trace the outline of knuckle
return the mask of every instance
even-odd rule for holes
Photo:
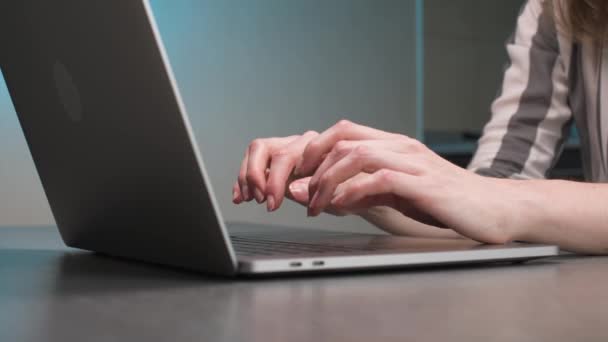
[[[351,147],[351,145],[348,141],[342,140],[340,141],[338,141],[334,146],[334,151],[339,154],[342,154],[349,151]]]
[[[414,152],[420,152],[425,150],[426,148],[426,147],[423,143],[418,140],[410,138],[408,142],[409,148]]]
[[[251,141],[251,143],[249,145],[250,150],[256,149],[264,147],[265,144],[264,139],[258,138]]]
[[[305,132],[304,131],[303,136],[316,136],[320,134],[316,131],[312,130],[309,130]]]
[[[356,157],[359,158],[365,157],[370,154],[370,148],[367,146],[363,145],[359,145],[355,147],[353,151]]]
[[[292,156],[292,152],[287,148],[280,148],[272,153],[271,156],[274,158],[281,158],[288,157]]]
[[[316,141],[312,141],[308,143],[304,150],[304,154],[310,154],[314,153],[320,148],[319,144],[320,143]]]
[[[353,126],[354,124],[354,123],[346,119],[341,119],[334,125],[338,128],[345,129],[347,129]]]
[[[412,153],[424,151],[427,147],[423,143],[418,140],[404,135],[400,135],[398,139],[399,145],[404,151],[405,152],[414,152]]]
[[[380,182],[387,183],[392,183],[394,180],[395,175],[393,171],[386,169],[382,169],[376,172],[376,177]]]

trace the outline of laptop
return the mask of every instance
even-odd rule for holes
[[[148,1],[142,0],[85,1],[79,0],[47,1],[21,0],[3,2],[0,6],[1,67],[37,170],[63,241],[69,246],[110,255],[223,275],[337,271],[445,264],[526,260],[557,255],[559,249],[555,246],[515,243],[504,245],[486,245],[465,239],[439,240],[274,227],[265,227],[248,224],[228,225],[223,219],[199,151]]]

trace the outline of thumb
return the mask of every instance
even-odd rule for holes
[[[286,195],[288,198],[300,204],[304,205],[308,205],[309,199],[309,195],[308,188],[311,177],[307,177],[305,178],[298,179],[289,184],[289,186]]]

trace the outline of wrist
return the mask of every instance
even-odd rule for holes
[[[535,234],[542,226],[546,224],[545,220],[548,216],[547,211],[550,207],[551,197],[550,193],[547,188],[548,183],[552,183],[557,181],[541,180],[506,180],[510,189],[508,195],[511,200],[511,205],[507,205],[506,216],[504,220],[505,224],[505,229],[508,233],[510,240],[521,241],[529,241],[533,243]]]

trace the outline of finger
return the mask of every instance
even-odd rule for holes
[[[325,174],[326,170],[332,166],[351,152],[356,143],[351,141],[339,141],[334,147],[330,153],[326,156],[318,167],[310,179],[308,193],[313,194],[317,192],[317,186],[321,175]]]
[[[361,214],[358,209],[354,207],[350,209],[342,209],[334,206],[330,204],[322,210],[325,212],[336,216],[357,215]],[[360,173],[354,176],[346,181],[342,183],[336,188],[336,192],[340,194],[342,187],[346,186],[352,182],[355,182],[362,178],[368,177],[371,175],[364,173]]]
[[[308,188],[308,184],[310,177],[299,179],[290,183],[287,191],[286,192],[285,196],[294,201],[302,205],[307,206],[309,201]]]
[[[263,194],[265,190],[266,184],[265,170],[267,169],[270,159],[270,151],[267,142],[261,139],[256,139],[251,144],[249,150],[249,155],[247,167],[247,182],[250,193],[258,203],[262,203],[265,199]]]
[[[243,200],[242,195],[240,191],[240,187],[238,181],[233,185],[232,194],[232,200],[234,204],[239,204],[243,202]]]
[[[358,146],[366,146],[369,148],[386,150],[396,152],[408,152],[412,151],[411,144],[408,140],[414,140],[407,138],[405,139],[375,140],[369,140],[349,141],[345,140],[339,141],[335,144],[332,150],[327,157],[323,160],[321,164],[314,173],[311,179],[309,187],[309,193],[313,194],[317,192],[317,188],[319,179],[325,173],[327,169],[333,165],[339,160],[343,158],[355,148]]]
[[[395,204],[395,196],[389,192],[385,194],[371,195],[364,196],[356,200],[350,201],[347,203],[341,202],[336,202],[332,200],[331,205],[335,208],[339,210],[351,212],[357,212],[374,207],[378,207],[381,206],[394,208]]]
[[[239,172],[239,175],[237,181],[239,185],[242,201],[250,201],[252,198],[249,190],[246,175],[247,177],[247,168],[249,156],[249,149],[247,149],[243,158]]]
[[[319,133],[312,131],[305,133],[285,146],[277,150],[271,154],[270,168],[266,184],[265,195],[267,198],[267,211],[275,211],[280,207],[283,201],[287,184],[292,174],[293,170],[303,151],[306,146]]]
[[[413,203],[417,202],[422,196],[422,191],[420,188],[419,180],[414,176],[399,172],[383,169],[367,177],[358,179],[341,186],[340,191],[331,201],[331,205],[340,210],[361,210],[365,208],[370,208],[374,206],[388,206],[419,222],[437,227],[445,228],[447,226],[428,213],[420,210],[407,202]]]
[[[289,186],[286,192],[285,197],[286,197],[299,204],[304,206],[308,206],[309,199],[308,192],[308,185],[310,177],[294,180]],[[332,207],[327,207],[324,211],[332,215],[339,216],[344,216],[351,213],[350,212],[339,210]]]
[[[362,172],[367,173],[373,173],[378,170],[383,169],[394,170],[416,175],[422,172],[422,163],[418,161],[419,156],[407,156],[403,154],[390,151],[376,149],[365,146],[357,146],[354,150],[331,167],[319,178],[318,189],[315,193],[311,193],[312,198],[309,206],[311,215],[316,216],[323,208],[329,204],[338,185],[352,177]]]
[[[246,174],[246,180],[250,198],[255,198],[258,203],[262,203],[265,199],[266,178],[266,171],[269,165],[271,155],[273,151],[286,145],[293,140],[297,138],[297,136],[289,136],[291,137],[279,138],[255,139],[250,143],[248,151],[248,158]]]
[[[439,228],[447,228],[447,226],[427,213],[421,211],[412,206],[407,204],[405,200],[399,200],[396,195],[392,194],[387,194],[367,195],[357,200],[345,204],[341,204],[332,201],[331,206],[335,210],[343,212],[358,213],[374,207],[383,206],[392,208],[397,210],[405,216],[406,216],[421,223]]]
[[[346,120],[341,120],[333,126],[322,133],[313,141],[307,146],[303,154],[301,164],[297,166],[296,173],[299,176],[310,175],[319,164],[322,156],[330,151],[336,142],[343,140],[357,140],[384,139],[395,138],[397,135],[372,128],[356,124]]]

